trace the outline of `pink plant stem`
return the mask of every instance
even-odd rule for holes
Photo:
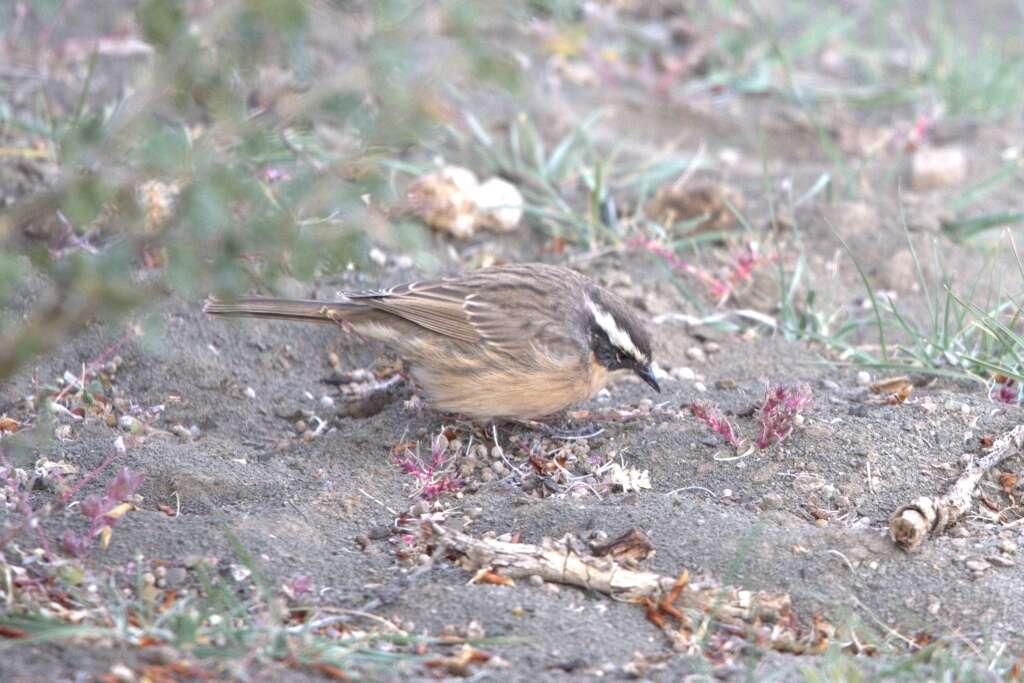
[[[102,463],[89,472],[76,484],[62,495],[62,500],[66,503],[69,499],[80,491],[83,487],[105,471],[121,453],[116,448]]]

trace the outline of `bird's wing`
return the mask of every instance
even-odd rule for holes
[[[410,283],[385,290],[345,293],[347,298],[397,316],[440,334],[468,343],[483,343],[495,350],[510,352],[531,343],[542,347],[554,356],[578,353],[580,341],[572,338],[563,309],[568,293],[567,280],[548,277],[538,282],[538,268],[508,266],[480,270],[461,278],[448,278],[432,281]]]
[[[464,306],[466,291],[456,283],[448,280],[414,282],[383,290],[375,290],[351,293],[347,291],[344,296],[353,301],[396,316],[439,334],[469,343],[479,343],[484,339],[470,319]]]

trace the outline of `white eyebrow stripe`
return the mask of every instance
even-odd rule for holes
[[[613,316],[596,305],[593,301],[588,298],[586,303],[593,316],[596,323],[607,335],[612,345],[630,354],[637,360],[643,363],[647,362],[646,356],[640,352],[628,334],[618,326]]]

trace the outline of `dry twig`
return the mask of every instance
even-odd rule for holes
[[[941,533],[955,525],[959,518],[970,509],[978,483],[985,472],[998,465],[1008,457],[1019,452],[1024,445],[1024,425],[1019,425],[996,440],[987,454],[982,457],[972,460],[950,489],[939,497],[921,497],[897,509],[890,519],[890,531],[892,539],[898,546],[907,551],[917,550],[928,535]]]
[[[664,630],[677,648],[689,650],[701,644],[701,635],[711,620],[721,632],[765,644],[777,650],[803,654],[821,651],[828,643],[832,631],[825,621],[815,618],[813,628],[807,631],[800,629],[791,610],[789,594],[771,594],[722,585],[710,578],[693,579],[685,571],[677,578],[623,566],[609,557],[595,557],[580,539],[568,534],[560,540],[545,539],[538,545],[477,538],[446,528],[430,520],[423,522],[431,535],[442,545],[457,555],[462,566],[470,572],[486,571],[513,579],[537,576],[546,581],[570,585],[605,594],[614,599],[644,605],[650,620]]]

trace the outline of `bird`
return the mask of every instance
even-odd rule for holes
[[[614,376],[631,372],[660,393],[652,358],[651,337],[638,315],[620,297],[569,267],[538,263],[492,265],[460,276],[410,282],[385,289],[339,293],[334,301],[249,297],[233,300],[207,299],[203,310],[211,316],[248,317],[337,324],[363,338],[378,341],[402,357],[428,405],[438,411],[480,420],[529,420],[553,415],[595,396]]]

